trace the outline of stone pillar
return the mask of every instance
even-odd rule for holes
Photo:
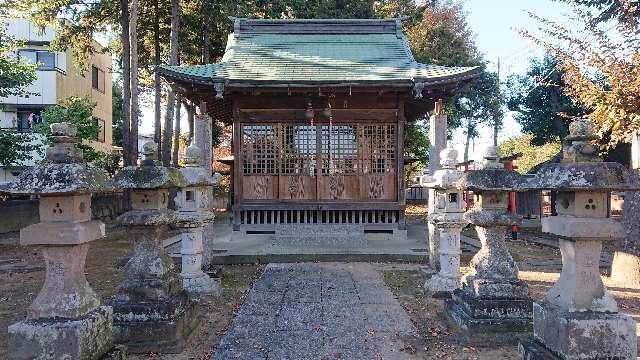
[[[625,287],[640,288],[640,192],[634,191],[627,191],[625,194],[622,222],[624,227],[624,233],[621,246],[614,254],[611,272],[611,279]],[[631,161],[632,169],[638,174],[640,174],[640,133],[637,132],[632,135]]]
[[[519,347],[522,359],[636,359],[637,353],[636,322],[630,317],[619,313],[616,302],[609,294],[601,279],[599,269],[602,241],[622,236],[623,231],[620,222],[610,218],[610,191],[638,191],[640,183],[634,174],[618,163],[605,163],[596,155],[597,151],[590,143],[592,136],[591,122],[580,119],[570,124],[563,151],[563,158],[559,164],[547,164],[538,171],[531,185],[535,189],[557,191],[556,202],[556,214],[542,219],[542,230],[559,236],[559,240],[562,257],[562,269],[560,277],[543,300],[533,305],[534,334],[533,339],[521,342]]]
[[[115,341],[126,345],[130,352],[139,353],[159,352],[166,353],[178,353],[182,351],[186,340],[199,321],[196,309],[197,304],[183,288],[181,279],[171,259],[164,251],[161,240],[169,225],[176,222],[176,212],[168,209],[169,197],[169,188],[185,186],[185,180],[177,169],[163,167],[157,164],[157,145],[152,142],[144,144],[143,151],[145,158],[140,167],[128,167],[121,170],[114,180],[115,185],[131,191],[132,210],[120,215],[117,220],[119,224],[128,228],[127,233],[135,241],[134,250],[125,267],[125,279],[118,285],[114,303],[114,333]]]
[[[457,169],[457,151],[450,149],[446,149],[441,152],[441,161],[442,169],[437,171],[433,174],[432,181],[425,184],[434,191],[433,208],[428,218],[428,223],[437,229],[439,234],[439,245],[440,271],[425,282],[425,292],[435,297],[449,297],[454,290],[459,288],[460,280],[460,232],[465,223],[463,219],[464,203],[461,190],[457,189],[457,183],[464,173]]]
[[[213,152],[212,139],[212,119],[207,113],[195,115],[194,124],[194,141],[196,146],[201,149],[203,155],[202,156],[203,167],[211,173],[212,171]]]
[[[103,222],[91,219],[91,193],[110,190],[111,185],[105,172],[84,163],[81,151],[74,147],[76,128],[63,123],[51,125],[54,145],[47,150],[47,161],[22,173],[15,184],[4,191],[13,194],[37,194],[41,196],[39,206],[40,222],[22,229],[20,233],[20,245],[41,246],[46,266],[46,274],[43,286],[34,301],[27,309],[27,319],[10,325],[8,329],[8,353],[10,359],[99,359],[113,346],[112,330],[113,314],[111,307],[101,305],[97,295],[90,286],[85,277],[85,261],[90,242],[106,235]]]
[[[429,139],[430,143],[429,148],[429,158],[428,173],[432,176],[438,168],[440,163],[440,152],[445,149],[446,145],[447,119],[446,115],[443,111],[442,106],[442,100],[435,103],[434,115],[430,116],[429,125]],[[428,238],[429,262],[431,269],[436,272],[439,268],[439,256],[438,251],[439,241],[437,228],[431,222],[427,222]],[[435,196],[434,190],[430,189],[428,193],[428,213],[430,214],[434,211],[433,204]]]
[[[181,229],[181,247],[182,265],[181,274],[184,288],[192,294],[211,293],[220,295],[222,290],[220,280],[209,277],[202,269],[203,251],[203,234],[205,225],[213,222],[215,218],[214,213],[208,209],[209,202],[208,191],[211,179],[210,173],[202,166],[201,151],[196,145],[191,145],[185,151],[185,159],[186,167],[180,170],[186,181],[185,187],[180,190],[176,203],[178,214],[177,228]]]
[[[448,313],[459,326],[467,341],[473,343],[512,342],[519,337],[527,335],[531,328],[532,303],[528,296],[528,286],[518,278],[518,268],[506,247],[505,240],[511,226],[519,221],[517,215],[508,212],[508,192],[524,190],[524,179],[513,171],[504,170],[499,162],[500,152],[499,147],[489,146],[485,155],[484,169],[467,172],[459,183],[459,187],[472,191],[476,197],[474,207],[464,214],[466,219],[475,226],[481,243],[481,248],[471,261],[471,272],[462,279],[462,288],[453,292],[452,299],[445,302]]]

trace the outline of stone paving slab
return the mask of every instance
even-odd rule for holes
[[[211,360],[243,359],[252,360],[333,360],[412,360],[422,358],[416,351],[421,352],[421,338],[407,315],[372,265],[364,263],[286,263],[282,264],[269,264],[248,295],[242,307],[218,346]]]

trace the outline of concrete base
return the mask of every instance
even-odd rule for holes
[[[183,351],[186,341],[199,322],[197,301],[192,299],[184,290],[169,300],[161,300],[151,303],[114,303],[114,321],[113,326],[114,342],[126,345],[129,353],[179,353]]]
[[[463,335],[465,342],[479,346],[488,346],[507,343],[514,344],[520,339],[529,336],[532,327],[531,314],[532,301],[530,299],[486,298],[474,297],[461,290],[455,290],[452,294],[452,298],[445,301],[445,308],[448,316]]]
[[[423,223],[410,224],[408,230],[394,230],[394,234],[384,233],[365,233],[366,247],[356,248],[352,247],[292,246],[274,246],[275,234],[242,234],[242,231],[232,231],[228,213],[223,213],[217,217],[216,222],[209,228],[205,228],[203,240],[204,245],[203,258],[204,267],[213,264],[272,263],[305,262],[405,262],[425,264],[428,260],[428,255],[425,242],[426,230]],[[172,256],[177,263],[181,262],[180,247],[178,243],[167,248],[167,252]]]
[[[636,359],[637,349],[636,326],[635,322],[631,317],[617,313],[602,313],[589,311],[583,312],[567,312],[549,303],[535,303],[533,307],[534,315],[534,339],[560,358],[565,360],[600,359]]]
[[[424,286],[425,294],[426,294],[435,298],[450,298],[453,291],[460,287],[460,280],[457,278],[452,278],[444,277],[439,274],[434,274],[431,278],[427,280]]]
[[[222,294],[222,289],[221,282],[219,278],[211,278],[206,274],[202,272],[201,276],[191,277],[182,276],[182,281],[184,290],[194,295],[201,294],[213,294],[218,296]]]
[[[27,320],[12,324],[8,328],[8,345],[9,359],[13,360],[32,359],[78,359],[82,360],[89,359],[99,359],[113,347],[113,339],[111,330],[113,321],[112,307],[102,306],[78,319],[45,319]]]
[[[367,243],[365,237],[363,224],[277,224],[275,227],[275,236],[272,242],[272,246],[276,247],[327,247],[350,248],[357,248],[366,247]]]
[[[625,287],[636,288],[640,288],[640,256],[638,255],[621,251],[615,251],[611,271],[611,280]]]

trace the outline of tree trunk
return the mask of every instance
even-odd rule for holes
[[[463,161],[466,163],[469,159],[469,148],[471,137],[471,131],[472,133],[471,125],[471,121],[469,118],[468,121],[466,136],[465,144]]]
[[[171,165],[173,122],[174,118],[175,96],[173,89],[169,88],[168,90],[166,114],[164,124],[163,140],[162,159],[163,166],[169,166]],[[178,42],[180,9],[178,0],[172,0],[171,30],[170,47],[170,58],[169,65],[177,65],[178,61]]]
[[[189,139],[189,143],[191,144],[193,140],[194,132],[194,111],[195,111],[193,103],[186,103],[185,105],[187,112],[187,119],[189,130],[189,135],[188,133]]]
[[[208,64],[211,62],[210,49],[211,20],[211,0],[203,0],[202,6],[203,18],[203,47],[202,60],[203,64]]]
[[[135,165],[131,161],[130,136],[130,122],[131,114],[130,110],[131,98],[130,70],[131,72],[130,60],[129,9],[127,0],[121,0],[121,28],[122,26],[121,38],[123,53],[122,52],[123,74],[123,89],[122,94],[123,98],[122,107],[122,114],[123,124],[122,128],[123,142],[123,161],[125,166]]]
[[[138,87],[139,79],[137,40],[137,24],[138,0],[131,0],[130,21],[129,34],[130,32],[130,55],[131,87],[131,103],[130,108],[131,114],[129,146],[131,159],[130,161],[132,164],[136,164],[138,159],[138,124],[139,104],[138,97],[139,91]]]
[[[180,142],[181,122],[181,104],[182,106],[180,95],[177,95],[175,105],[175,117],[174,134],[173,143],[172,160],[172,164],[174,167],[178,167],[179,153]]]
[[[161,153],[161,133],[162,129],[161,116],[161,80],[159,75],[157,72],[157,68],[160,64],[161,60],[160,37],[160,30],[159,3],[158,5],[159,0],[155,0],[154,5],[154,12],[155,16],[154,25],[154,63],[156,66],[156,71],[154,71],[154,89],[155,93],[154,104],[154,140],[160,148]]]

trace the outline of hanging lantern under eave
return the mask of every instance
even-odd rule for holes
[[[311,125],[313,125],[313,122],[315,115],[313,108],[312,103],[309,101],[306,108],[304,113],[305,119],[311,122]]]

